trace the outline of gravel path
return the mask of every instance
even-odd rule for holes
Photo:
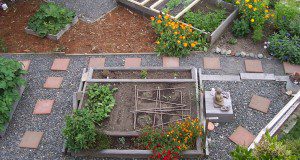
[[[0,159],[29,159],[64,159],[69,158],[62,155],[61,150],[63,146],[63,139],[61,131],[64,125],[64,117],[71,112],[72,96],[73,92],[77,90],[82,70],[88,63],[89,57],[106,57],[106,67],[119,66],[123,66],[125,57],[142,57],[142,66],[162,66],[162,59],[154,55],[120,55],[114,56],[110,55],[106,56],[66,56],[54,54],[42,55],[34,55],[3,55],[6,57],[18,60],[31,60],[29,72],[26,76],[28,83],[27,87],[19,104],[16,110],[7,132],[8,133],[4,138],[0,140]],[[224,124],[220,125],[216,130],[208,135],[212,138],[211,155],[211,159],[225,157],[229,158],[227,151],[231,150],[234,146],[227,138],[240,123],[255,134],[273,117],[286,102],[288,98],[283,94],[282,89],[284,89],[284,83],[255,81],[244,81],[239,83],[228,82],[224,83],[212,82],[205,82],[205,88],[220,86],[225,90],[231,91],[233,99],[234,106],[241,106],[235,109],[235,113],[238,115],[237,120],[232,123]],[[223,70],[213,72],[204,70],[203,73],[224,74],[237,74],[243,71],[243,58],[237,58],[220,56]],[[268,114],[264,115],[246,108],[253,93],[257,93],[272,99],[272,103]],[[28,149],[23,149],[18,147],[20,141],[25,131],[44,131],[44,136],[38,149],[34,150]],[[51,115],[32,115],[33,109],[35,104],[38,99],[45,99],[43,98],[55,99],[55,103]],[[180,66],[189,66],[202,67],[202,62],[201,58],[205,56],[219,56],[214,54],[194,54],[186,58],[180,59]],[[69,67],[67,72],[52,72],[50,69],[54,58],[58,58],[67,57],[71,59]],[[61,89],[55,89],[47,90],[42,87],[48,76],[60,76],[64,77]],[[263,60],[264,69],[269,73],[274,73],[277,75],[283,75],[282,65],[278,61]],[[229,63],[234,61],[240,65],[240,68],[235,64]],[[253,123],[253,119],[258,120]]]
[[[95,22],[105,14],[109,12],[114,9],[117,5],[116,1],[114,0],[89,0],[89,3],[86,3],[86,0],[48,0],[48,2],[53,2],[57,3],[62,4],[68,8],[69,8],[75,11],[84,21],[91,22]]]
[[[214,131],[210,132],[208,136],[211,140],[209,144],[209,147],[211,155],[208,159],[220,159],[224,160],[230,158],[229,152],[233,150],[236,146],[233,142],[231,142],[228,138],[234,131],[237,127],[241,125],[249,131],[256,136],[259,132],[281,109],[290,99],[287,95],[284,94],[285,85],[283,82],[267,81],[251,81],[247,81],[237,82],[218,82],[204,81],[203,85],[204,85],[205,90],[209,90],[212,88],[220,87],[225,91],[229,91],[231,94],[235,119],[233,122],[225,123],[220,123],[218,127],[216,127]],[[248,107],[251,99],[254,94],[270,99],[271,103],[267,114],[254,110]]]

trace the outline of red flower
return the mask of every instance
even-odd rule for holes
[[[159,153],[157,154],[157,158],[159,158],[160,159],[162,155]]]

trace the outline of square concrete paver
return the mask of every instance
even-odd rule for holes
[[[283,63],[284,69],[286,74],[291,74],[295,72],[299,72],[300,74],[300,65],[295,65],[285,62]]]
[[[38,100],[35,106],[33,114],[49,114],[51,113],[54,102],[54,100]]]
[[[38,148],[38,146],[42,138],[43,134],[43,132],[26,131],[22,138],[21,143],[20,141],[19,147],[26,148],[30,148],[34,149]]]
[[[262,65],[260,60],[245,60],[245,66],[246,72],[260,73],[264,72],[263,71]]]
[[[140,67],[141,65],[141,58],[125,58],[125,63],[124,67]]]
[[[233,132],[233,134],[228,138],[235,143],[240,146],[249,147],[254,140],[255,138],[255,136],[246,129],[244,127],[240,126]]]
[[[267,113],[268,111],[269,106],[271,102],[269,99],[256,95],[254,95],[251,100],[250,105],[249,103],[249,107],[255,109],[264,113]]]
[[[179,58],[175,57],[163,57],[163,67],[179,67]]]
[[[44,83],[44,88],[51,89],[56,89],[60,88],[60,86],[63,80],[63,77],[48,77],[46,80],[45,85]]]
[[[89,67],[96,68],[100,68],[105,66],[105,58],[90,58],[89,61]]]
[[[204,65],[204,69],[221,69],[219,57],[204,57],[203,59]]]
[[[69,65],[70,59],[54,59],[54,61],[52,65],[51,70],[56,71],[65,71],[67,70]]]
[[[22,61],[18,61],[23,64],[22,69],[26,71],[30,70],[29,69],[30,63],[32,61],[28,60],[24,60]]]

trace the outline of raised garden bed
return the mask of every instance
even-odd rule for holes
[[[216,8],[224,8],[227,12],[227,18],[221,22],[221,24],[212,32],[208,32],[204,31],[204,34],[208,35],[207,36],[207,41],[211,44],[215,43],[216,41],[221,35],[224,31],[236,17],[238,14],[238,9],[233,5],[229,3],[223,1],[213,0],[204,0],[200,1],[194,1],[184,9],[181,8],[181,11],[179,14],[177,10],[177,8],[181,6],[182,7],[183,4],[179,5],[179,6],[174,8],[174,12],[170,11],[171,14],[177,13],[178,13],[177,15],[172,17],[181,21],[185,13],[189,11],[194,11],[192,12],[200,11],[205,13],[208,9],[212,10]],[[168,1],[163,1],[160,4],[160,0],[152,1],[147,1],[139,2],[132,0],[118,0],[119,3],[126,6],[147,16],[156,16],[161,13],[167,2]],[[194,28],[197,30],[201,30],[202,32],[202,28]],[[155,5],[155,3],[159,3],[159,4],[160,5]],[[159,7],[156,10],[155,7]],[[143,2],[148,2],[144,4]],[[151,4],[149,8],[149,6],[150,2]],[[152,7],[155,6],[154,8]]]
[[[92,84],[97,83],[101,85],[109,84],[114,88],[119,88],[115,94],[116,104],[112,110],[109,117],[103,121],[102,126],[103,132],[111,138],[112,142],[111,149],[99,150],[88,150],[76,152],[71,152],[66,149],[64,150],[75,156],[111,157],[136,158],[147,158],[153,154],[151,150],[142,150],[134,144],[132,139],[138,137],[142,128],[148,125],[159,128],[174,123],[179,120],[186,117],[199,118],[199,109],[198,80],[196,68],[170,68],[166,69],[156,68],[102,68],[96,69],[90,68],[88,71],[84,70],[81,83],[79,87],[78,92],[74,93],[73,100],[73,108],[75,110],[84,108],[87,97],[87,87]],[[182,154],[185,157],[198,157],[204,155],[204,144],[199,137],[195,143],[194,149],[183,151]],[[157,109],[176,108],[169,112],[165,110],[168,113],[152,113]],[[140,78],[139,73],[146,70],[148,73],[147,79]],[[118,142],[118,138],[125,138],[127,142],[121,145]],[[105,76],[100,74],[104,71],[110,71],[109,79]],[[179,78],[174,79],[174,72],[177,72]],[[162,77],[163,73],[166,76]]]
[[[55,35],[51,34],[47,34],[46,37],[51,40],[56,41],[57,41],[61,38],[64,33],[68,31],[71,27],[72,26],[74,26],[78,21],[79,20],[77,16],[75,16],[71,24],[67,24],[64,29],[63,29],[56,34]],[[35,32],[27,26],[25,29],[25,32],[28,34],[40,37],[42,36],[40,36]]]
[[[21,98],[20,99],[19,99],[14,103],[12,107],[12,111],[10,112],[10,116],[9,120],[10,122],[12,118],[17,106],[18,106],[19,102]],[[9,125],[9,121],[4,127],[4,129],[1,133],[0,131],[0,138],[3,138],[6,132]],[[19,93],[20,97],[22,97],[22,95],[25,89],[25,86],[23,86],[19,88]]]

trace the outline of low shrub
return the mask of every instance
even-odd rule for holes
[[[297,6],[288,4],[286,3],[280,2],[275,5],[275,26],[280,30],[284,30],[288,31],[289,30],[289,26],[291,22],[292,21],[300,14],[300,10]],[[299,27],[299,22],[298,25]]]
[[[289,32],[294,35],[300,36],[300,15],[299,15],[296,17],[290,22],[289,27]]]
[[[300,64],[300,37],[296,35],[293,36],[288,33],[289,32],[283,31],[278,32],[280,33],[275,33],[274,35],[270,36],[268,41],[267,48],[269,53],[282,61],[287,61],[294,64]]]
[[[296,139],[291,139],[284,142],[287,146],[287,149],[291,151],[291,156],[292,158],[290,159],[294,159],[296,160],[298,158],[299,160],[300,154],[300,138]]]
[[[241,20],[235,20],[233,24],[232,31],[233,35],[236,37],[246,37],[250,32],[250,26],[249,22],[243,19],[239,19]]]
[[[165,130],[159,129],[147,128],[143,130],[141,136],[137,138],[137,143],[142,147],[148,150],[152,150],[154,155],[149,158],[156,159],[164,159],[168,160],[181,158],[180,153],[181,152],[192,148],[196,146],[195,145],[197,138],[200,137],[202,138],[204,134],[203,128],[200,124],[198,119],[192,119],[188,118],[183,121],[179,122],[164,129]]]
[[[23,70],[22,69],[22,65],[20,62],[13,60],[0,57],[0,131],[3,131],[4,127],[4,125],[9,121],[11,110],[12,112],[12,107],[15,101],[20,98],[20,96],[18,90],[20,86],[25,85],[25,80],[21,77],[27,72]]]
[[[170,18],[170,15],[166,14],[167,15],[160,15],[157,17],[151,17],[152,23],[152,25],[155,31],[158,36],[158,38],[156,42],[156,52],[158,52],[158,55],[182,57],[189,55],[191,50],[202,50],[206,51],[207,47],[206,36],[203,36],[203,32],[196,30],[192,28],[192,25],[187,25],[179,22]]]
[[[261,25],[260,27],[256,27],[253,32],[252,38],[254,42],[258,42],[262,41],[264,35],[263,34],[263,29]]]
[[[187,12],[183,18],[183,21],[186,23],[191,24],[196,28],[207,31],[208,32],[213,32],[221,23],[225,18],[226,20],[226,10],[222,9],[218,9],[212,12],[204,13],[200,11],[194,12]]]
[[[255,156],[254,158],[253,154],[252,150],[247,151],[249,150],[248,149],[244,147],[238,146],[237,146],[235,150],[231,152],[230,153],[231,156],[233,160],[255,160]]]
[[[41,5],[39,9],[35,14],[35,15],[30,18],[28,25],[28,27],[34,31],[40,36],[44,37],[48,34],[56,34],[61,30],[66,27],[66,25],[71,23],[75,16],[75,12],[72,11],[66,8],[61,7],[52,2],[50,3],[46,3]]]

